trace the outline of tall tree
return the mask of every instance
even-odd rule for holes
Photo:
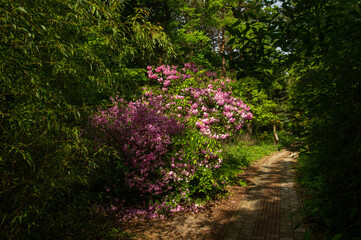
[[[241,2],[234,9],[234,14],[238,20],[231,25],[226,26],[231,36],[229,43],[232,47],[231,59],[230,66],[237,71],[238,82],[234,88],[246,101],[252,105],[255,114],[253,124],[254,130],[269,128],[273,125],[273,129],[276,129],[276,121],[285,118],[287,93],[286,70],[286,63],[285,65],[286,54],[279,49],[274,47],[274,43],[278,40],[278,36],[275,32],[279,21],[283,19],[279,14],[281,10],[270,1],[254,1],[250,2]],[[275,140],[277,143],[278,139],[275,131]],[[281,118],[280,114],[284,115]]]

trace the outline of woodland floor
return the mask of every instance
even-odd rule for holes
[[[198,239],[202,240],[261,239],[293,240],[302,239],[305,232],[305,229],[301,223],[301,219],[297,211],[300,207],[294,183],[294,169],[296,162],[297,154],[293,152],[284,150],[265,157],[255,162],[242,173],[240,177],[247,181],[247,186],[233,186],[229,188],[230,195],[226,198],[220,199],[209,206],[202,212],[196,214],[188,213],[179,213],[165,219],[142,221],[137,220],[127,223],[127,228],[126,232],[134,236],[134,239],[151,240],[160,239]]]

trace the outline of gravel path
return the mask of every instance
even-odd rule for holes
[[[268,159],[258,170],[256,176],[253,180],[246,195],[239,204],[224,232],[222,240],[279,240],[295,240],[302,239],[306,231],[301,222],[301,218],[297,211],[300,207],[299,201],[297,197],[297,193],[294,187],[294,171],[293,167],[296,162],[297,154],[284,150]]]

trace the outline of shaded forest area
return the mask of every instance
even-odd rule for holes
[[[237,144],[240,139],[250,142],[265,138],[285,146],[296,139],[300,149],[298,180],[304,190],[304,214],[316,233],[327,239],[358,239],[361,234],[361,30],[361,3],[356,0],[333,1],[315,0],[256,0],[252,1],[198,0],[183,1],[179,0],[49,0],[0,0],[0,221],[0,239],[120,239],[128,237],[117,228],[113,218],[102,214],[98,207],[115,202],[127,193],[129,202],[145,201],[151,207],[163,205],[177,210],[209,201],[224,192],[224,184],[230,184],[234,157],[229,151],[219,152],[233,144],[239,149],[246,148],[245,142]],[[149,195],[142,196],[143,187],[136,190],[131,186],[141,175],[129,180],[130,173],[135,174],[130,165],[124,164],[130,156],[141,154],[115,144],[109,136],[115,128],[111,123],[102,129],[103,123],[113,118],[114,106],[130,111],[119,111],[131,118],[143,110],[150,121],[159,122],[159,132],[168,138],[159,140],[168,153],[159,152],[160,162],[171,169],[171,159],[181,160],[189,158],[189,164],[195,167],[189,182],[171,179],[174,190],[162,195],[149,185]],[[204,109],[215,108],[210,114],[219,120],[213,128],[205,128],[209,121],[199,122],[197,116],[202,100]],[[93,129],[101,130],[95,138],[91,133],[90,122],[97,113],[101,123]],[[179,110],[179,128],[171,129],[161,123],[176,126],[172,114]],[[227,141],[228,129],[237,129]],[[151,98],[157,96],[164,96],[161,102]],[[149,134],[155,134],[148,124],[138,126],[149,127]],[[223,160],[223,166],[217,163],[218,157]],[[152,171],[151,178],[160,177]],[[239,108],[239,115],[231,113]],[[174,102],[175,107],[164,107]],[[192,114],[182,113],[187,108]],[[165,209],[159,207],[157,214]]]

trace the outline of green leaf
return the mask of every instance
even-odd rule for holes
[[[335,235],[329,240],[338,240],[342,238],[342,233],[340,233]]]
[[[26,14],[30,14],[22,7],[18,7],[18,10]]]
[[[230,26],[232,27],[230,28],[234,28],[238,26],[241,22],[242,21],[238,20]]]

